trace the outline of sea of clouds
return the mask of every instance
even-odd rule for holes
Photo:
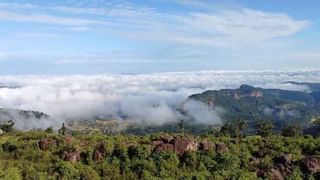
[[[224,88],[237,88],[242,84],[247,84],[264,88],[276,88],[303,91],[309,91],[307,86],[283,83],[287,81],[308,82],[320,82],[320,71],[205,71],[195,72],[157,73],[149,74],[115,74],[93,75],[70,75],[48,76],[33,75],[15,76],[0,76],[0,108],[7,108],[39,111],[47,113],[51,118],[48,120],[41,120],[34,118],[25,119],[20,117],[16,119],[16,128],[23,129],[45,128],[51,126],[56,128],[61,126],[61,122],[97,119],[110,119],[122,121],[130,121],[147,125],[159,125],[171,122],[176,122],[184,116],[179,110],[183,103],[187,115],[194,118],[197,123],[216,124],[221,122],[220,115],[224,110],[209,110],[206,105],[199,102],[189,101],[185,103],[188,96],[195,93],[200,93],[206,90],[216,90]]]

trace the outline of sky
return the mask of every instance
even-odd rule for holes
[[[113,73],[148,73],[209,70],[299,70],[320,69],[320,2],[316,0],[222,0],[142,0],[136,1],[102,0],[0,0],[0,75],[33,74],[90,74]]]

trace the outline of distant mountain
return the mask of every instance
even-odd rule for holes
[[[1,88],[14,89],[21,88],[21,86],[14,84],[10,84],[0,83],[0,90]]]
[[[247,85],[242,85],[237,89],[208,90],[200,94],[191,95],[188,99],[200,101],[208,105],[208,108],[214,109],[217,107],[223,108],[225,112],[222,117],[227,121],[235,120],[240,118],[252,122],[256,120],[269,119],[275,121],[281,128],[283,124],[294,123],[298,123],[301,125],[307,125],[311,119],[311,118],[320,116],[320,91],[306,92],[294,91],[275,89],[266,89],[254,87]]]
[[[0,123],[3,123],[12,120],[12,121],[16,121],[22,119],[40,119],[49,118],[49,115],[46,114],[42,112],[34,111],[30,111],[15,109],[8,109],[0,108]]]

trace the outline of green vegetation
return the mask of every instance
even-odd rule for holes
[[[276,89],[266,89],[258,88],[247,85],[242,85],[237,89],[232,89],[212,90],[206,91],[200,94],[194,94],[189,97],[190,100],[196,100],[212,106],[211,108],[220,107],[226,112],[222,114],[222,118],[228,122],[236,120],[240,118],[248,120],[248,125],[251,126],[251,124],[261,120],[273,120],[276,126],[276,130],[280,130],[289,124],[298,124],[305,127],[312,121],[317,121],[316,117],[320,117],[320,91],[308,92],[293,91]]]
[[[234,138],[221,132],[218,137],[211,134],[195,137],[190,135],[174,134],[153,134],[141,136],[123,135],[119,134],[110,136],[98,133],[90,135],[76,135],[72,136],[53,133],[49,131],[11,132],[0,135],[0,179],[14,180],[25,179],[131,179],[256,179],[262,179],[280,176],[289,179],[316,179],[320,177],[320,138],[314,138],[297,134],[292,137],[286,137],[269,133],[270,126],[264,122],[262,126],[261,136],[245,136],[241,133],[244,126],[244,122],[239,120]],[[182,144],[197,142],[196,149],[189,149]],[[308,167],[307,160],[314,162],[312,167]],[[173,149],[167,148],[174,139]]]
[[[0,109],[5,118],[0,122],[8,122],[0,125],[0,179],[8,180],[61,179],[69,180],[124,179],[184,179],[188,180],[217,179],[241,179],[245,180],[258,179],[286,179],[290,180],[309,179],[320,179],[320,97],[319,92],[310,93],[256,88],[244,85],[235,90],[208,91],[201,94],[191,96],[190,99],[201,101],[208,104],[208,108],[222,107],[226,112],[222,115],[226,122],[221,126],[210,126],[203,124],[197,124],[191,120],[157,126],[144,127],[140,126],[128,127],[125,131],[108,133],[104,131],[80,131],[68,129],[68,125],[63,124],[57,133],[50,127],[45,130],[35,130],[27,132],[14,131],[12,118],[8,112]],[[47,115],[37,112],[20,111],[24,116],[41,117]],[[104,127],[98,124],[93,127],[99,126]]]

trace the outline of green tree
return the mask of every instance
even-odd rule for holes
[[[79,172],[71,163],[63,161],[59,161],[56,166],[56,172],[58,172],[60,179],[67,180],[71,180],[78,179],[80,178],[80,174]]]
[[[63,123],[61,128],[60,128],[58,132],[59,132],[59,134],[65,135],[66,133],[66,128],[64,123]]]
[[[300,136],[302,133],[302,129],[297,125],[290,125],[288,126],[283,128],[282,131],[282,136],[289,137],[293,137]]]
[[[184,120],[183,119],[179,121],[181,122],[178,123],[178,127],[180,130],[182,135],[184,135]]]
[[[235,121],[234,124],[234,131],[235,137],[240,138],[245,136],[245,130],[247,126],[247,122],[245,120],[239,119]]]
[[[13,132],[13,126],[16,124],[11,120],[10,120],[4,124],[0,125],[0,129],[1,129],[5,132]]]
[[[247,126],[247,122],[246,121],[241,119],[237,119],[237,120],[232,122],[228,122],[224,123],[220,130],[221,135],[235,137],[240,138],[245,136],[245,130]]]
[[[233,136],[234,128],[232,123],[228,122],[227,122],[223,124],[220,129],[220,135],[225,136]]]
[[[268,120],[261,120],[256,123],[256,130],[257,134],[263,137],[266,137],[271,135],[273,130],[274,126],[273,122]]]
[[[44,131],[48,133],[53,133],[53,128],[52,127],[49,127]]]
[[[7,168],[9,169],[3,170],[5,171],[0,170],[0,179],[5,180],[20,180],[22,179],[20,170],[18,168],[12,167]]]

